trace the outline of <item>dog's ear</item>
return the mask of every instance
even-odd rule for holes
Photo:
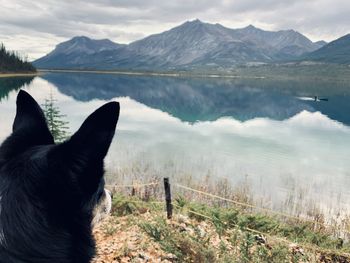
[[[117,122],[118,122],[120,107],[118,102],[109,102],[98,109],[94,112],[87,118],[79,129],[70,139],[66,144],[69,148],[72,154],[76,156],[80,156],[82,159],[86,159],[90,161],[99,160],[103,160],[107,153],[115,132]]]
[[[44,114],[42,110],[36,101],[26,92],[22,90],[18,93],[16,104],[17,104],[16,115],[13,125],[13,133],[22,133],[24,137],[29,135],[32,137],[25,139],[30,139],[36,144],[40,145],[47,144],[51,144],[54,142],[53,137],[50,132],[48,128]]]
[[[27,149],[34,146],[41,145],[53,144],[54,142],[53,138],[48,128],[44,114],[37,102],[26,92],[20,89],[16,102],[17,106],[15,119],[13,125],[13,131],[11,135],[5,140],[1,147],[1,159],[5,160],[14,156],[21,153]]]

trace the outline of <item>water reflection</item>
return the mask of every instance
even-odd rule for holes
[[[30,84],[34,77],[30,76],[32,77],[20,77],[4,78],[0,78],[0,101],[7,98],[8,98],[9,91],[10,92],[14,90],[19,90],[22,86]]]
[[[310,87],[310,83],[298,82],[293,83],[287,82],[273,82],[266,80],[243,80],[221,79],[191,78],[158,77],[136,76],[127,76],[92,74],[55,74],[46,74],[44,78],[57,87],[59,91],[80,101],[89,101],[93,99],[107,100],[116,97],[129,97],[147,106],[167,112],[173,116],[187,122],[206,121],[213,121],[226,116],[243,121],[260,117],[278,120],[285,120],[304,110],[311,112],[320,111],[331,118],[350,125],[350,114],[346,114],[350,109],[350,95],[334,93],[334,88],[332,94],[328,94],[330,101],[309,101],[301,100],[298,96],[312,95],[325,93],[324,83],[312,83],[314,87]],[[309,85],[308,92],[305,92],[305,85]]]
[[[107,158],[107,167],[109,171],[116,170],[127,177],[136,172],[171,176],[175,179],[183,175],[201,178],[209,174],[214,177],[227,177],[234,185],[248,179],[255,194],[271,198],[271,204],[275,205],[286,197],[286,193],[294,193],[297,197],[299,189],[303,191],[305,200],[314,199],[326,207],[344,206],[348,205],[350,177],[350,128],[342,123],[349,124],[349,120],[345,113],[349,111],[349,106],[346,102],[349,97],[345,86],[341,85],[331,91],[326,87],[313,82],[275,82],[267,80],[191,79],[136,76],[124,76],[89,74],[48,74],[36,79],[26,88],[41,103],[52,91],[63,114],[67,115],[73,133],[77,129],[86,116],[107,100],[118,100],[121,104],[121,114],[117,133]],[[15,110],[16,92],[11,92],[7,101],[2,101],[0,115],[3,124],[0,134],[0,139],[9,133]],[[329,102],[316,102],[303,99],[315,95],[329,98]]]

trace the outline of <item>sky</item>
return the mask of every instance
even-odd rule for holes
[[[4,43],[7,49],[17,51],[30,60],[36,59],[50,52],[57,44],[73,37],[84,35],[96,39],[108,38],[117,43],[129,43],[149,35],[167,30],[189,20],[198,19],[211,23],[218,23],[231,28],[240,28],[252,24],[257,27],[267,30],[276,30],[293,29],[300,32],[314,41],[322,40],[331,41],[346,34],[350,33],[350,0],[222,0],[174,0],[170,1],[150,0],[63,0],[59,1],[49,0],[0,0],[0,42]]]

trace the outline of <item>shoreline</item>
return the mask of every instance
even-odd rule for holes
[[[0,78],[4,78],[17,77],[25,77],[38,76],[42,74],[38,71],[39,72],[27,73],[0,73]]]
[[[39,74],[40,73],[77,73],[100,74],[120,75],[143,76],[148,76],[171,77],[187,77],[210,78],[228,78],[235,79],[242,78],[263,79],[266,77],[258,76],[244,76],[228,74],[208,74],[188,72],[184,73],[184,72],[154,72],[132,71],[117,71],[91,70],[57,69],[38,69]]]
[[[350,67],[330,65],[315,66],[303,65],[298,66],[280,65],[269,65],[271,66],[255,67],[245,67],[237,68],[227,71],[205,70],[207,71],[170,71],[172,70],[166,71],[120,70],[105,70],[83,69],[37,69],[39,73],[71,73],[94,74],[119,75],[130,76],[168,77],[175,78],[187,78],[228,79],[235,80],[239,79],[262,80],[268,79],[271,80],[285,80],[283,81],[306,79],[311,80],[340,82],[349,81]]]

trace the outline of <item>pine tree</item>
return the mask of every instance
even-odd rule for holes
[[[22,56],[17,52],[11,52],[6,50],[5,46],[1,43],[0,44],[0,72],[2,73],[11,72],[9,73],[16,72],[36,72],[36,70],[34,66],[29,62],[26,56]]]
[[[50,94],[49,98],[45,99],[43,106],[44,115],[45,115],[49,129],[51,132],[53,136],[56,143],[58,143],[62,142],[68,138],[69,136],[68,130],[69,128],[68,126],[69,122],[63,119],[67,116],[62,114],[61,114],[59,109],[55,104],[56,101],[53,96],[52,92],[50,92]]]

